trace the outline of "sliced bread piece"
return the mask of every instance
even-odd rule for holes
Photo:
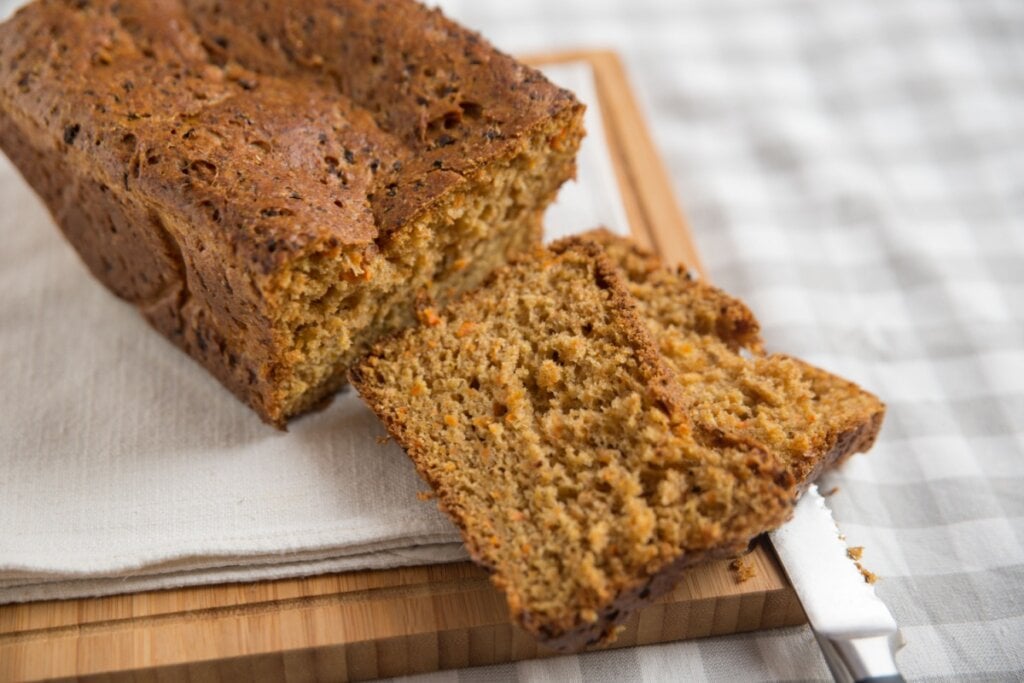
[[[656,349],[621,280],[595,244],[564,243],[560,254],[542,251],[496,273],[487,285],[439,313],[425,312],[425,325],[380,344],[353,371],[350,379],[436,491],[441,506],[459,526],[471,557],[492,572],[493,582],[505,591],[512,616],[525,628],[556,649],[574,649],[609,636],[632,609],[668,590],[683,567],[710,557],[731,556],[744,549],[752,537],[785,521],[794,495],[791,476],[779,463],[742,439],[692,430],[681,404],[681,389]]]
[[[665,359],[679,375],[684,405],[697,430],[754,441],[780,457],[792,471],[801,487],[805,487],[826,468],[842,462],[854,453],[866,451],[873,445],[884,417],[885,405],[875,396],[851,382],[794,358],[779,354],[765,355],[756,319],[743,303],[714,287],[691,278],[685,270],[665,268],[654,256],[631,241],[601,229],[587,233],[584,238],[599,243],[626,279],[628,289]]]

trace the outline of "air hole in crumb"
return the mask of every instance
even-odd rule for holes
[[[360,290],[350,294],[342,300],[338,306],[338,311],[347,311],[354,310],[362,305],[364,298],[365,292]]]
[[[213,180],[218,175],[218,167],[213,163],[203,159],[199,159],[190,161],[182,171],[184,174],[194,176],[202,180],[209,181]]]
[[[481,385],[478,378],[475,377],[470,380],[469,385],[470,389],[479,390]]]
[[[64,142],[69,145],[73,144],[80,130],[80,125],[76,123],[76,124],[69,125],[64,128],[63,137]]]
[[[494,402],[492,408],[493,416],[499,418],[505,416],[508,412],[508,408],[505,404],[498,402]]]
[[[447,112],[443,118],[443,127],[450,130],[459,126],[463,116],[457,112]]]

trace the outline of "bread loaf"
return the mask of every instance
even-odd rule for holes
[[[416,299],[446,298],[475,285],[510,254],[538,241],[541,212],[574,169],[574,157],[581,135],[582,106],[568,93],[439,14],[409,0],[214,1],[210,0],[35,0],[0,26],[0,145],[40,196],[91,272],[266,419],[278,425],[312,407],[343,384],[347,368],[377,337],[413,322]]]

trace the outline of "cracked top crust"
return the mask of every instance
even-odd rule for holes
[[[36,0],[0,27],[0,106],[42,147],[57,145],[80,168],[93,170],[94,180],[116,191],[132,192],[156,209],[171,209],[193,225],[202,225],[213,244],[266,274],[292,258],[326,247],[374,250],[377,241],[431,205],[485,163],[507,153],[540,122],[580,106],[571,95],[432,10],[408,0],[310,0],[303,3],[194,0]]]

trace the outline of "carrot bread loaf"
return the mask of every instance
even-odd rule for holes
[[[153,325],[207,368],[267,420],[279,424],[309,408],[343,384],[347,368],[377,337],[411,322],[417,296],[445,297],[474,286],[509,254],[538,240],[541,212],[573,172],[583,107],[569,94],[434,11],[408,0],[231,0],[35,0],[0,27],[0,145],[44,201],[91,271],[115,293],[135,304]]]
[[[582,237],[600,243],[620,270],[662,355],[679,376],[684,406],[697,430],[755,442],[778,456],[791,470],[802,488],[807,486],[822,470],[872,446],[882,423],[886,406],[876,397],[848,381],[796,359],[781,355],[765,355],[756,318],[742,302],[707,284],[692,279],[684,270],[666,268],[651,254],[637,247],[633,242],[602,230],[588,233]]]
[[[543,250],[497,272],[487,284],[438,313],[428,312],[424,325],[381,343],[352,371],[352,381],[438,494],[440,505],[459,526],[471,556],[493,573],[493,582],[505,591],[512,614],[524,627],[557,649],[574,648],[606,638],[634,607],[668,590],[682,567],[705,558],[737,554],[756,535],[784,521],[794,496],[791,475],[770,456],[744,440],[692,428],[683,409],[680,386],[657,352],[623,284],[595,243],[572,243],[557,255]]]

